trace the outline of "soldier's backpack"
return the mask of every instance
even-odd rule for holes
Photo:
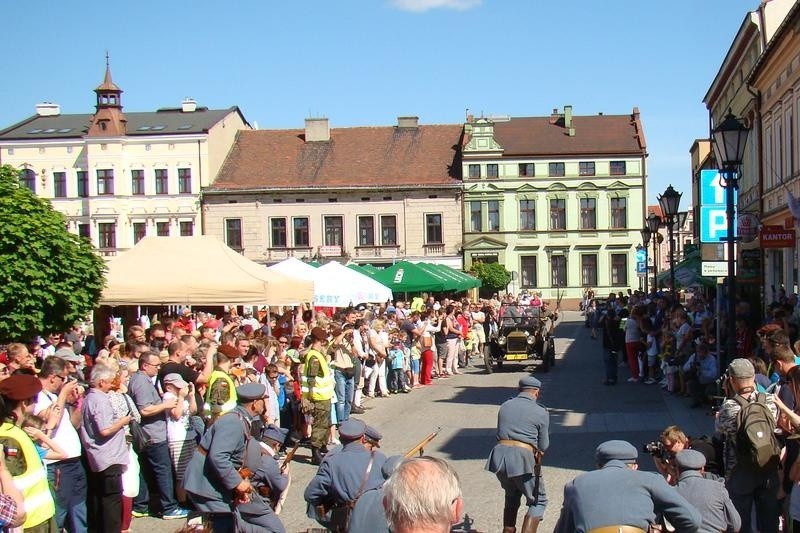
[[[780,446],[775,435],[775,420],[766,403],[766,394],[758,393],[755,401],[751,402],[740,395],[733,397],[741,407],[737,420],[737,431],[736,440],[737,460],[755,469],[775,468],[778,464],[780,452]]]

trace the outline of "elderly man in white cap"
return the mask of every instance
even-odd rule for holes
[[[517,515],[523,495],[528,508],[522,526],[522,533],[535,533],[543,516],[547,501],[544,484],[541,473],[541,458],[549,445],[549,413],[538,401],[542,384],[537,378],[530,376],[519,380],[519,394],[502,405],[498,414],[497,443],[490,454],[484,469],[495,473],[505,493],[505,500],[503,516],[503,533],[514,533],[516,528]]]

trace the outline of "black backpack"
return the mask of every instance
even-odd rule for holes
[[[758,393],[754,402],[749,401],[740,395],[733,397],[741,407],[737,420],[738,424],[736,438],[737,460],[755,469],[775,468],[778,464],[780,452],[780,446],[775,435],[775,420],[766,402],[766,393]]]

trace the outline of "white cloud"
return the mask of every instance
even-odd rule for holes
[[[391,4],[395,7],[401,10],[415,12],[423,12],[438,8],[464,11],[479,6],[483,0],[391,0]]]

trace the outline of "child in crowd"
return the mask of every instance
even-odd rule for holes
[[[644,383],[648,385],[656,383],[656,377],[657,363],[659,352],[659,332],[655,327],[649,318],[643,321],[643,324],[647,326],[646,345],[646,355],[648,376]]]
[[[421,354],[423,350],[420,338],[412,344],[410,356],[410,382],[411,388],[418,388],[422,386],[420,383],[420,366]]]
[[[407,392],[409,389],[405,383],[404,367],[406,356],[406,350],[402,338],[406,333],[395,329],[390,336],[390,348],[388,352],[388,358],[390,362],[389,379],[387,385],[390,393]]]
[[[23,431],[30,436],[33,441],[40,458],[55,461],[63,460],[66,456],[65,451],[44,432],[43,429],[47,422],[41,417],[33,415],[25,415],[22,424]]]

